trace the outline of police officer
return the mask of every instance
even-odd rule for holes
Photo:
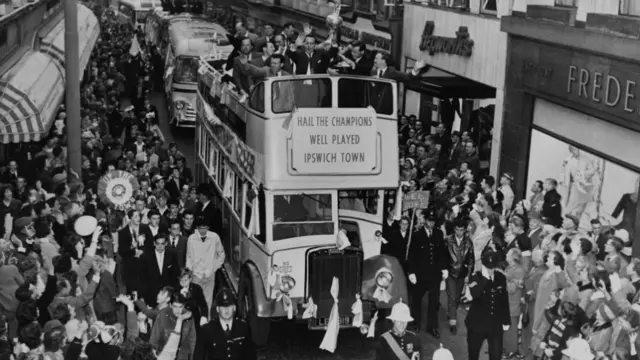
[[[465,322],[467,329],[467,337],[469,360],[478,360],[481,347],[485,339],[488,341],[489,360],[501,360],[503,332],[508,330],[510,325],[510,315],[506,279],[504,274],[495,270],[499,262],[499,254],[491,250],[482,254],[482,269],[470,277],[468,288],[465,295],[467,301],[472,301]]]
[[[421,305],[424,295],[428,291],[427,324],[427,331],[436,338],[440,337],[438,329],[438,312],[440,292],[440,282],[448,277],[449,256],[442,231],[435,226],[437,216],[434,210],[427,211],[425,225],[414,233],[408,246],[408,255],[407,268],[408,278],[411,284],[410,295],[411,312],[416,318],[416,327],[419,331],[422,317]]]
[[[380,342],[376,352],[375,360],[420,360],[422,350],[420,341],[415,333],[406,330],[408,323],[413,321],[409,308],[406,304],[400,302],[395,304],[392,308],[391,314],[387,318],[393,322],[392,330],[386,332],[380,338]]]
[[[255,347],[251,339],[249,327],[242,319],[235,318],[236,306],[236,300],[234,294],[230,289],[224,288],[217,295],[215,299],[216,311],[218,316],[213,318],[212,321],[203,326],[198,336],[194,360],[252,360],[256,359],[256,354]]]

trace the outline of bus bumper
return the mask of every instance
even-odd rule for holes
[[[188,108],[174,115],[171,123],[178,128],[195,128],[196,122],[196,117],[195,112],[192,113]]]

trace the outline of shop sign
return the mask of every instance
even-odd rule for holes
[[[316,108],[299,109],[292,114],[292,148],[291,168],[298,174],[323,175],[370,174],[376,170],[378,152],[377,147],[378,141],[375,109],[370,107],[363,109],[326,109],[319,113]]]
[[[427,51],[431,57],[437,53],[442,53],[467,57],[471,57],[474,43],[470,38],[470,35],[466,26],[460,26],[454,37],[434,36],[435,24],[433,21],[426,21],[425,25],[419,46],[420,51]]]
[[[640,125],[640,64],[634,64],[571,50],[538,44],[534,45],[525,41],[516,43],[512,51],[516,65],[520,68],[523,84],[527,87],[582,105],[607,113],[634,123],[634,127]]]
[[[371,47],[387,51],[391,51],[391,39],[390,39],[353,28],[345,26],[343,26],[340,31],[341,31],[341,36],[343,36],[356,41],[359,41]]]

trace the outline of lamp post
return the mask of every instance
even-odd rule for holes
[[[77,0],[64,0],[65,36],[65,91],[67,118],[68,161],[69,169],[74,171],[77,175],[81,176],[81,136],[80,91],[79,39],[78,30],[78,4]]]

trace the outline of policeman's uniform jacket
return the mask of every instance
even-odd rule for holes
[[[449,256],[446,245],[443,233],[440,229],[435,228],[428,234],[425,226],[414,233],[410,242],[408,252],[407,270],[408,274],[415,274],[418,283],[440,283],[442,278],[442,270],[447,270],[449,265],[448,260]]]
[[[406,360],[421,359],[422,353],[422,346],[420,341],[416,334],[407,330],[403,336],[398,336],[391,331],[388,331],[380,337],[378,346],[376,353],[375,360]]]
[[[251,339],[249,327],[245,321],[237,318],[233,320],[229,335],[226,334],[219,320],[214,319],[202,327],[197,339],[194,360],[256,360],[256,354],[255,345]]]
[[[469,284],[469,289],[472,299],[471,305],[465,321],[466,328],[476,331],[503,331],[502,326],[507,326],[511,325],[506,278],[501,272],[495,271],[493,281],[488,278],[484,270],[477,272],[470,277]]]

